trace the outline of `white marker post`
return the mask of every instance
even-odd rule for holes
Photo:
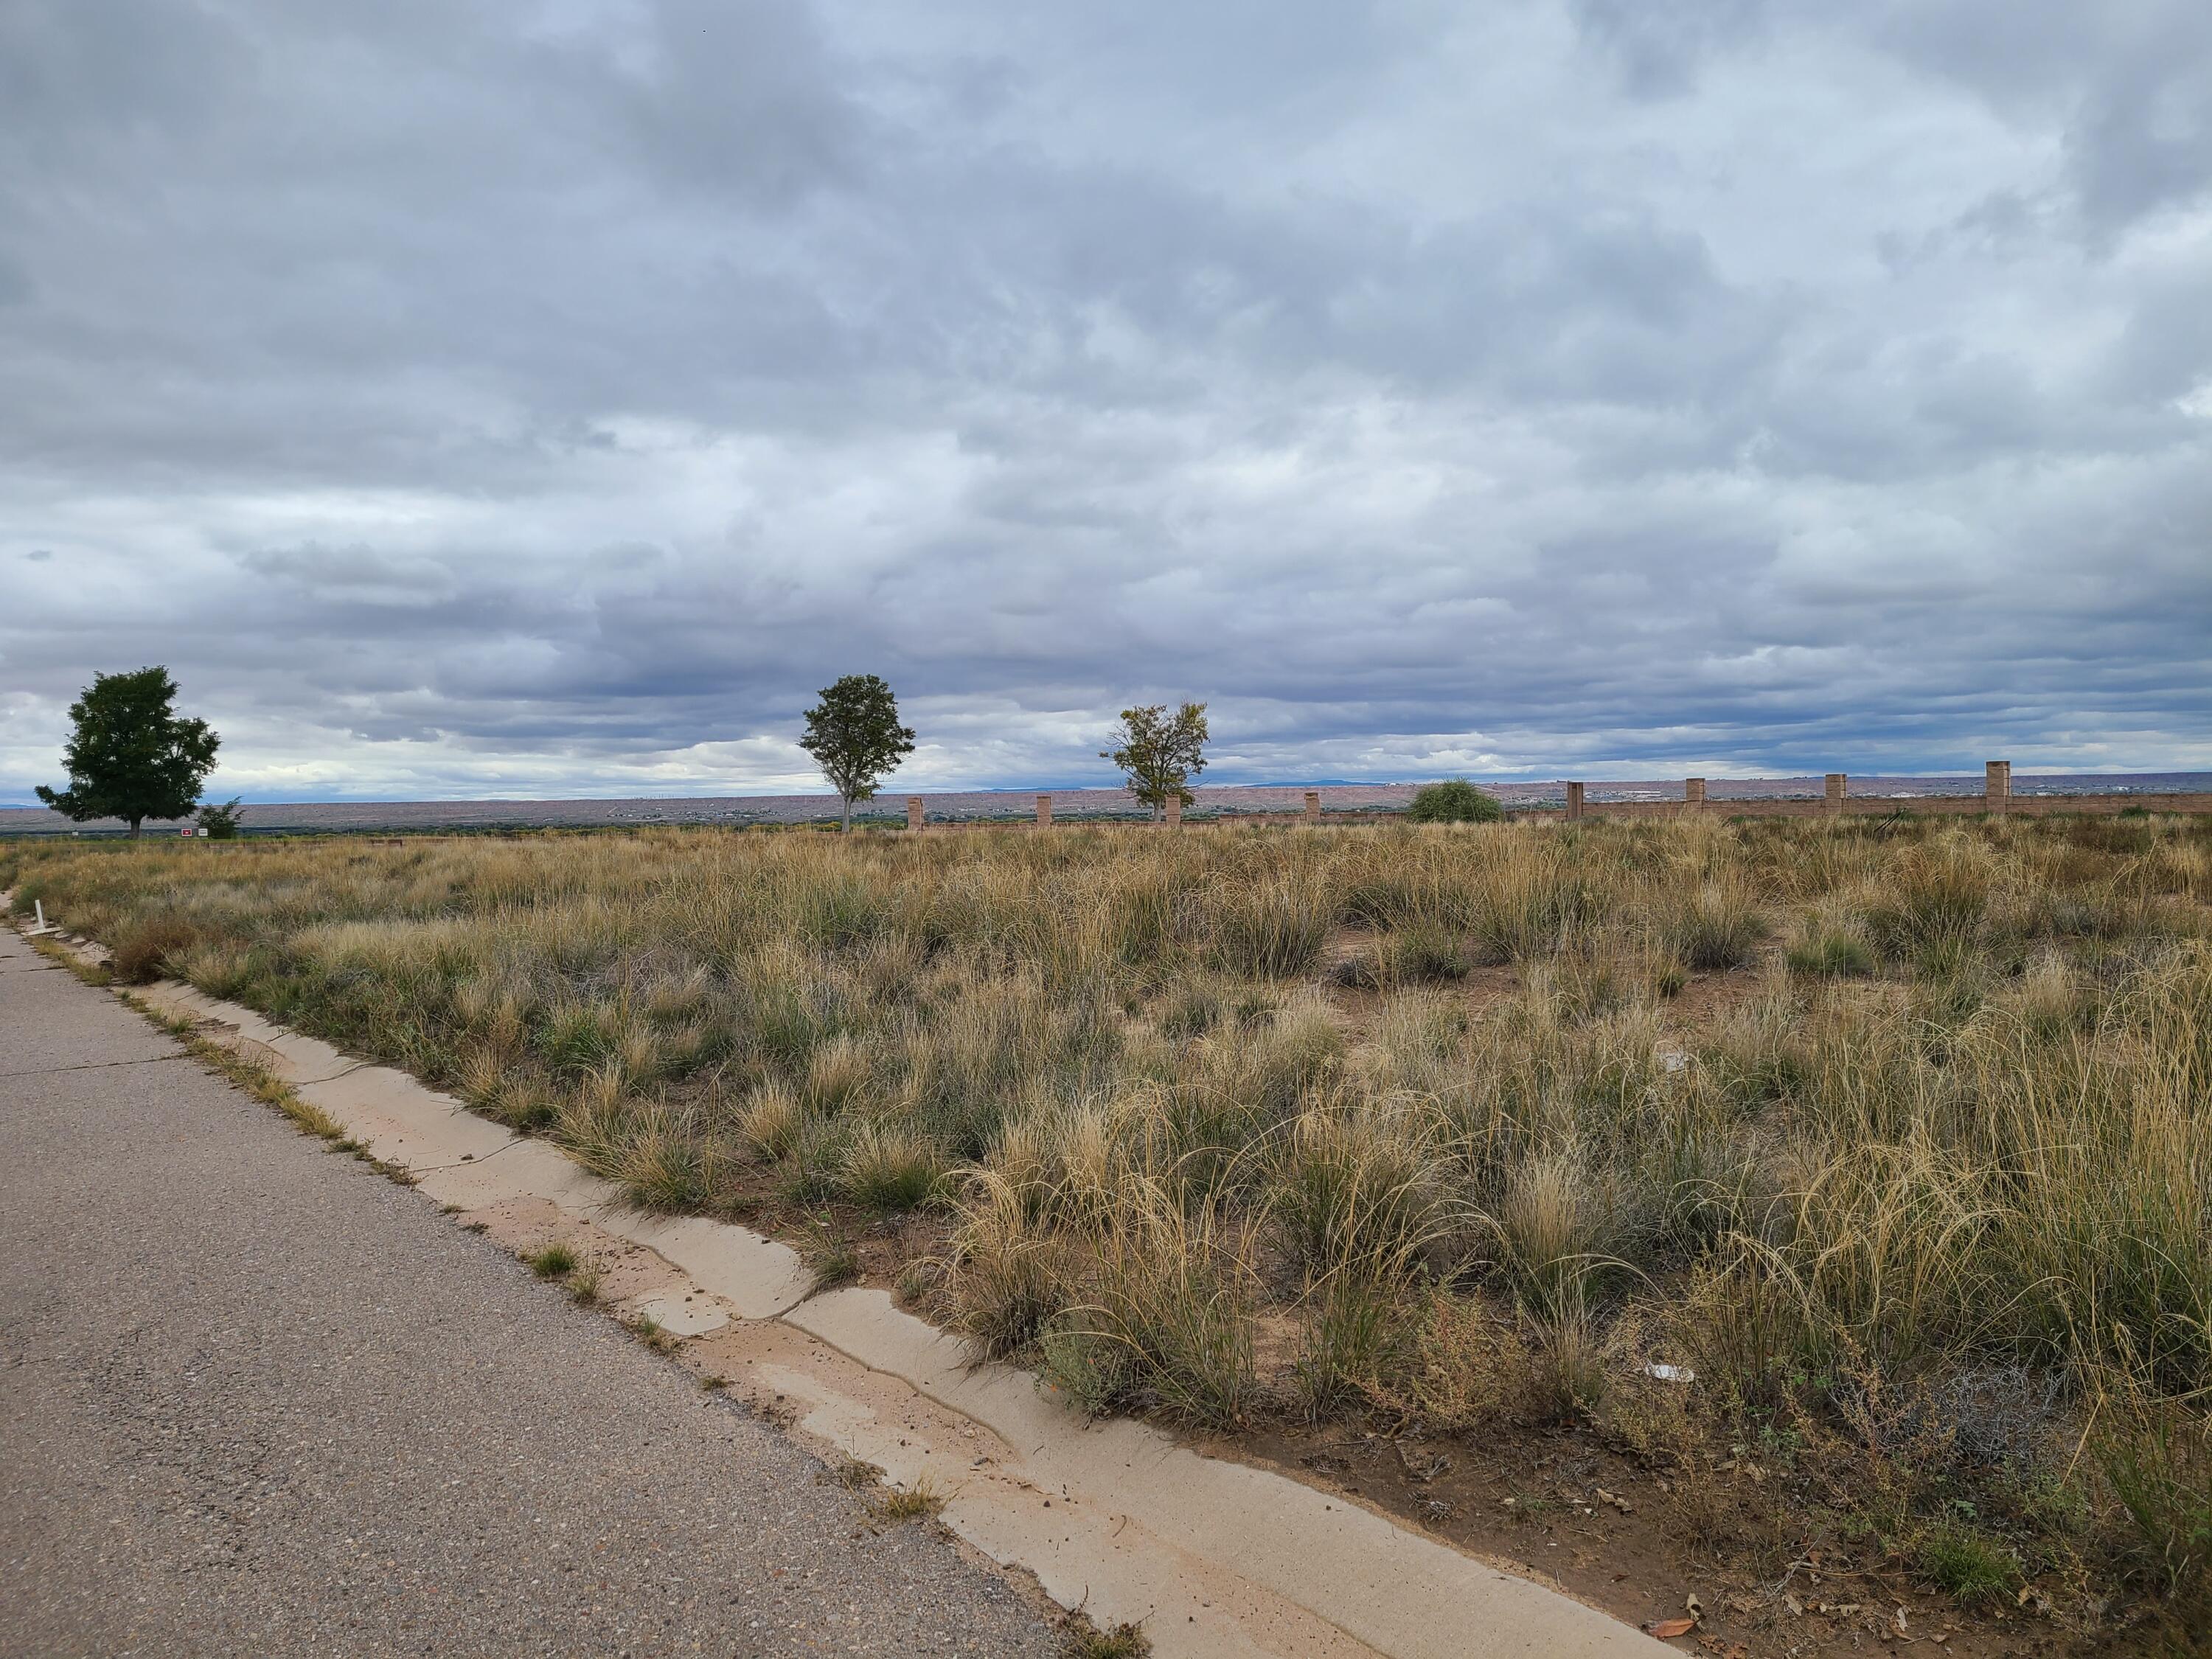
[[[34,909],[36,915],[36,925],[26,932],[28,936],[38,936],[60,933],[59,927],[47,922],[44,915],[42,901],[34,900]]]

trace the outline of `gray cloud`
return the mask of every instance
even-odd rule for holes
[[[0,13],[0,799],[51,777],[67,702],[93,670],[166,660],[228,737],[219,787],[254,794],[693,791],[803,781],[793,729],[812,690],[852,668],[889,674],[923,732],[918,781],[1073,781],[1124,702],[1194,694],[1212,701],[1224,777],[1959,766],[2001,750],[2027,766],[2212,766],[2203,642],[2212,635],[2211,25],[2199,7],[1902,3],[1856,15],[1784,1],[1045,9],[624,0],[301,5],[27,0]]]

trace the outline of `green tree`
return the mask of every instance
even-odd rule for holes
[[[39,799],[77,823],[108,816],[125,819],[135,839],[143,818],[179,818],[193,810],[207,774],[213,769],[221,738],[203,720],[177,717],[172,710],[178,687],[162,665],[125,673],[100,674],[69,710],[75,728],[63,755],[70,781],[63,791],[38,786]]]
[[[1121,711],[1114,748],[1099,753],[1123,772],[1130,792],[1158,817],[1171,796],[1187,807],[1194,799],[1188,786],[1188,778],[1204,769],[1203,746],[1209,738],[1205,703],[1186,702],[1171,718],[1165,705],[1140,706]]]
[[[805,714],[806,731],[800,745],[811,753],[841,799],[842,827],[849,831],[854,803],[872,798],[882,781],[915,746],[915,732],[900,725],[895,696],[886,683],[875,675],[848,675],[821,692],[822,702]]]
[[[1425,786],[1417,792],[1406,812],[1408,820],[1416,823],[1487,823],[1502,821],[1505,813],[1499,801],[1462,778]]]
[[[217,840],[239,838],[240,834],[241,798],[235,797],[222,805],[204,805],[195,815],[195,822],[206,834],[208,838]]]

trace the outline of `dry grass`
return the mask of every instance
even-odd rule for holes
[[[1997,1595],[2020,1565],[2078,1548],[2087,1571],[2129,1577],[2185,1626],[2207,1598],[2205,1406],[2212,1384],[2212,833],[2180,820],[1723,823],[1713,818],[1559,826],[888,837],[671,832],[365,847],[346,842],[0,850],[0,880],[114,946],[125,976],[165,970],[464,1093],[481,1111],[548,1133],[653,1206],[714,1209],[772,1184],[817,1218],[810,1252],[828,1282],[856,1272],[851,1231],[949,1207],[951,1240],[915,1294],[986,1353],[1023,1357],[1086,1410],[1143,1409],[1221,1429],[1271,1413],[1416,1414],[1432,1426],[1580,1423],[1686,1467],[1745,1443],[1790,1445],[1910,1570],[1972,1601]],[[1696,1365],[1698,1411],[1654,1431],[1626,1378],[1654,1341]],[[1868,1402],[1910,1401],[1923,1465],[1904,1480],[1895,1423]]]

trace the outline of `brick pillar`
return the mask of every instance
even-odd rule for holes
[[[1703,778],[1690,778],[1686,780],[1684,799],[1687,811],[1693,814],[1703,811],[1706,800],[1706,781]]]
[[[2008,811],[2010,794],[2010,763],[2007,761],[1990,761],[1985,763],[1985,805],[1987,811],[2002,815]]]
[[[1309,790],[1305,792],[1304,797],[1304,816],[1308,823],[1317,823],[1321,817],[1320,792]]]
[[[919,832],[924,828],[924,802],[921,796],[910,796],[906,799],[907,829],[911,832]]]
[[[1826,784],[1824,809],[1829,815],[1840,815],[1843,811],[1848,775],[1842,773],[1826,774]]]
[[[1170,793],[1164,802],[1164,813],[1165,824],[1170,828],[1179,828],[1182,821],[1182,804],[1179,795]]]
[[[1584,815],[1584,784],[1580,781],[1568,781],[1565,786],[1566,794],[1565,816],[1568,820],[1580,820]]]
[[[1052,820],[1052,795],[1042,793],[1036,797],[1036,823],[1040,829],[1051,827]]]

